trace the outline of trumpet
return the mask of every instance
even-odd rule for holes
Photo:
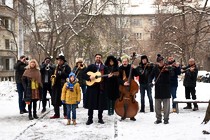
[[[54,86],[56,78],[56,75],[52,75],[51,78],[51,86]]]
[[[46,71],[49,71],[50,69],[50,64],[48,64],[45,68]]]

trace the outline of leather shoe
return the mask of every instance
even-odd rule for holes
[[[130,120],[135,121],[137,120],[133,117],[131,118],[130,119]]]
[[[163,122],[161,120],[157,120],[153,123],[155,124],[159,124]]]
[[[33,120],[33,119],[32,115],[29,115],[29,120]]]
[[[98,123],[102,124],[106,123],[101,119],[100,120],[99,118]]]
[[[46,112],[46,109],[44,107],[41,112],[42,113]]]
[[[168,120],[164,120],[164,124],[168,124],[169,123]]]
[[[93,121],[92,120],[88,120],[86,123],[86,125],[89,125],[93,123]]]
[[[33,115],[34,119],[38,119],[39,117],[35,114]]]
[[[23,113],[28,113],[28,111],[27,110],[23,110]]]
[[[49,118],[52,119],[60,118],[60,116],[55,115],[51,117]]]

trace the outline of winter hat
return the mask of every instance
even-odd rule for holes
[[[48,59],[51,61],[51,57],[46,57],[44,60],[44,61]]]
[[[59,59],[64,61],[65,62],[66,62],[65,57],[63,55],[59,55],[56,59],[57,61]]]
[[[69,88],[72,92],[75,84],[75,82],[71,83],[70,80],[69,81],[67,84],[67,88]],[[76,77],[75,73],[72,72],[69,74],[69,80],[72,75],[73,76],[75,80],[76,78]]]
[[[148,57],[146,55],[142,55],[141,58],[141,63],[143,59],[146,59],[148,63]]]
[[[72,75],[76,80],[76,76],[75,73],[71,72],[69,75],[69,79]]]
[[[157,54],[157,58],[156,61],[159,62],[163,60],[164,60],[164,56],[163,58],[160,54]]]
[[[76,63],[80,63],[79,62],[83,63],[83,58],[76,58]]]

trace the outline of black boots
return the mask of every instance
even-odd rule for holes
[[[99,118],[98,123],[102,124],[106,123],[102,120],[104,119],[100,119]]]
[[[182,109],[192,109],[191,104],[192,103],[187,103],[187,106]]]
[[[31,114],[29,114],[29,120],[33,120],[33,118]]]
[[[86,125],[89,125],[93,123],[93,120],[92,119],[88,119],[88,122],[87,120]]]

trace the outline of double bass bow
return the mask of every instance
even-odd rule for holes
[[[121,97],[117,99],[115,105],[115,110],[116,114],[122,117],[122,121],[123,120],[126,118],[132,118],[138,113],[139,107],[138,103],[135,99],[135,96],[139,89],[138,85],[134,80],[132,77],[132,65],[135,59],[136,59],[136,55],[134,52],[131,59],[132,60],[131,65],[131,67],[129,71],[129,75],[128,78],[125,78],[124,81],[129,83],[129,85],[128,86],[122,85],[119,86],[120,96]]]

